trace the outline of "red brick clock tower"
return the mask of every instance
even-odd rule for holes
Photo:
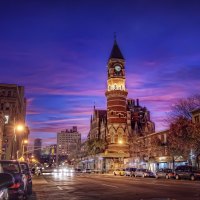
[[[107,100],[107,137],[108,147],[107,152],[110,157],[117,157],[121,158],[128,157],[129,152],[128,137],[129,136],[127,122],[127,107],[126,100],[128,93],[126,89],[125,65],[125,60],[121,52],[115,38],[114,43],[107,65],[108,78],[107,81],[107,89],[105,93]]]

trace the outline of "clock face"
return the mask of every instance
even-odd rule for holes
[[[121,71],[121,68],[118,64],[117,66],[116,64],[115,69],[117,72]]]

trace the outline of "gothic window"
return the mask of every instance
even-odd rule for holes
[[[114,137],[115,141],[113,142],[118,143],[118,135],[116,133]]]
[[[116,84],[115,86],[114,84],[114,90],[118,89],[117,88]]]
[[[123,135],[123,140],[126,144],[127,142],[127,140],[126,135]]]
[[[112,143],[116,142],[114,140],[114,135],[115,134],[111,133],[111,143]]]

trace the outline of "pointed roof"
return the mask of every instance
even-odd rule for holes
[[[114,39],[114,43],[111,53],[109,57],[109,59],[114,58],[123,59],[124,61],[124,58],[118,45],[116,40],[116,36]]]

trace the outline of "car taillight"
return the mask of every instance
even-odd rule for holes
[[[20,183],[16,183],[14,184],[9,188],[11,188],[15,189],[20,187]]]
[[[31,175],[28,175],[27,178],[30,179],[32,178]]]

